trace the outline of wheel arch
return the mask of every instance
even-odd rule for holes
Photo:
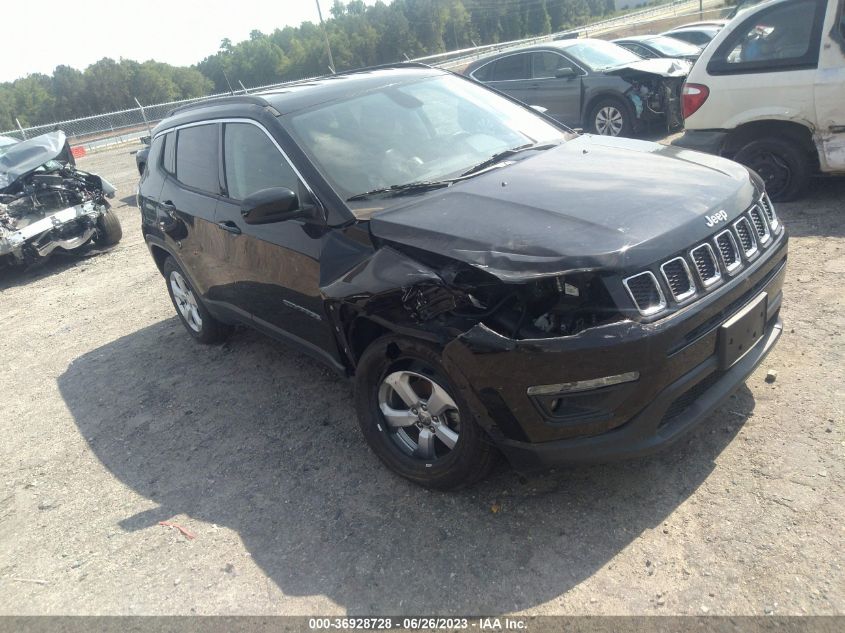
[[[814,163],[814,169],[818,167],[818,151],[813,140],[813,131],[805,124],[791,120],[768,119],[745,123],[732,130],[725,141],[721,152],[724,157],[731,158],[741,149],[749,143],[753,141],[768,137],[785,139],[793,142],[809,155],[813,157]]]
[[[581,115],[582,125],[586,126],[588,123],[587,119],[595,106],[600,100],[605,98],[612,99],[622,104],[630,116],[635,116],[629,100],[621,93],[615,90],[609,89],[605,89],[593,94],[589,98],[586,102]]]
[[[148,246],[152,257],[160,273],[163,275],[164,271],[163,269],[165,260],[171,255],[167,250],[160,246],[152,243]]]

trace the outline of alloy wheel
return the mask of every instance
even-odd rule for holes
[[[387,433],[401,451],[409,455],[429,462],[445,456],[454,449],[459,439],[460,421],[458,406],[445,388],[427,376],[411,371],[403,370],[390,373],[383,380],[378,392],[378,403],[383,418],[387,425]]]
[[[194,331],[198,333],[202,330],[202,319],[199,312],[197,302],[193,292],[184,277],[177,271],[172,271],[170,275],[170,284],[173,295],[174,301],[178,310],[189,327]]]
[[[595,127],[597,132],[601,135],[618,136],[622,130],[624,125],[623,113],[615,106],[608,105],[601,108],[597,111],[595,119]]]

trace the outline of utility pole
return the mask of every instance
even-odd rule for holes
[[[329,39],[324,24],[320,5],[319,0],[315,0],[317,6],[318,14],[325,41],[326,49],[328,55],[329,63],[329,68],[333,75],[335,72],[335,67],[331,50]]]

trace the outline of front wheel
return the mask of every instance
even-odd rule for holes
[[[396,473],[422,486],[444,490],[452,489],[477,482],[488,474],[496,459],[496,451],[474,419],[471,411],[448,377],[441,364],[439,351],[431,345],[403,337],[388,336],[375,341],[363,354],[357,367],[355,400],[359,424],[367,442],[383,463]]]
[[[610,136],[631,136],[633,132],[633,123],[630,113],[622,102],[614,98],[602,98],[591,109],[588,122],[589,128],[593,133]]]
[[[107,208],[97,221],[96,225],[97,233],[94,241],[101,246],[111,246],[117,244],[122,237],[122,228],[119,220],[113,210]]]
[[[769,137],[750,142],[739,150],[733,159],[755,171],[765,182],[767,192],[772,201],[781,202],[794,200],[801,196],[809,184],[810,174],[809,158],[794,142],[773,137]]]

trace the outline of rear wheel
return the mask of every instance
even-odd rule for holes
[[[497,453],[474,419],[471,411],[451,382],[441,364],[439,350],[425,343],[402,337],[386,336],[374,342],[362,355],[356,374],[356,407],[360,426],[367,442],[381,460],[394,472],[423,486],[447,490],[474,483],[487,475],[495,462]]]
[[[633,122],[627,108],[620,100],[613,98],[602,98],[592,107],[589,117],[589,127],[591,131],[599,135],[616,136],[631,136],[633,132]]]
[[[164,261],[163,271],[167,284],[169,295],[180,319],[191,336],[200,342],[208,344],[222,342],[231,331],[231,327],[214,318],[203,304],[192,286],[177,263],[171,256]]]
[[[801,196],[809,184],[810,174],[810,163],[807,155],[798,145],[790,141],[772,137],[768,137],[748,143],[735,154],[734,159],[755,171],[765,182],[767,192],[771,199],[778,202],[793,200]]]

